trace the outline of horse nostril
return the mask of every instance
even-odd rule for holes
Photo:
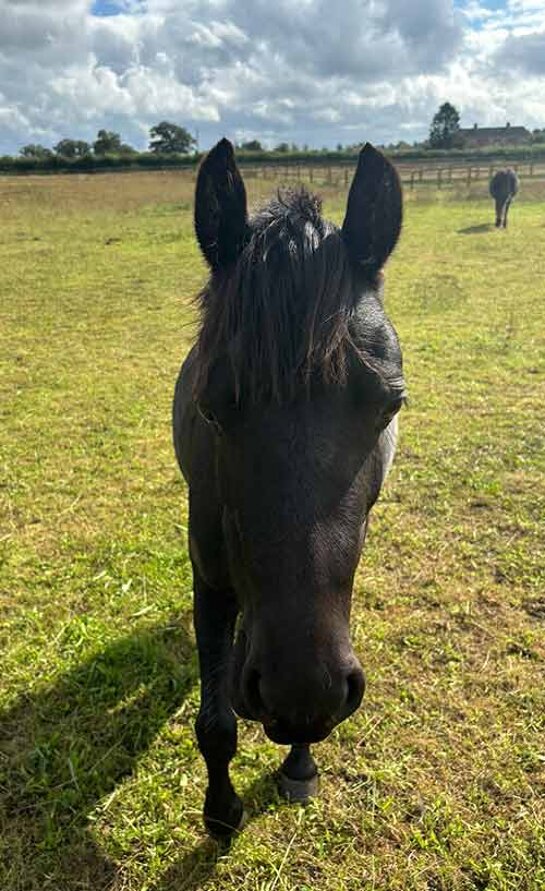
[[[346,693],[345,706],[346,716],[352,714],[359,706],[363,697],[365,686],[365,681],[362,669],[358,668],[353,670],[346,678]]]

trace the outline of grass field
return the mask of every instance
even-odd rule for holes
[[[284,754],[253,725],[242,723],[233,777],[249,808],[250,822],[227,853],[205,838],[200,820],[206,779],[192,730],[199,697],[191,613],[191,578],[186,546],[186,492],[172,457],[170,408],[174,379],[196,328],[191,300],[206,274],[192,234],[192,179],[187,174],[0,179],[0,495],[1,501],[0,698],[0,890],[5,891],[184,891],[188,889],[364,891],[542,891],[545,887],[545,423],[545,194],[528,186],[512,208],[508,233],[492,230],[493,209],[483,182],[466,191],[410,194],[402,240],[387,273],[387,303],[404,348],[410,406],[402,412],[398,459],[374,516],[356,585],[352,633],[369,681],[364,707],[315,750],[321,770],[321,797],[304,810],[278,801],[271,775]],[[339,220],[345,195],[324,189],[327,213]],[[272,184],[250,180],[252,196]]]

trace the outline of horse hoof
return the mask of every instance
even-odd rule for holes
[[[305,780],[296,780],[290,778],[280,770],[277,776],[277,781],[280,794],[290,802],[296,803],[305,804],[318,795],[319,787],[319,779],[317,774],[310,778]]]
[[[206,829],[209,835],[218,842],[227,841],[233,837],[237,833],[241,832],[248,820],[248,814],[241,804],[240,810],[237,814],[225,821],[205,816],[204,819]]]

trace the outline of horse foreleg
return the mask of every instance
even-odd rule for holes
[[[311,798],[316,796],[318,792],[318,777],[317,766],[311,754],[309,745],[293,745],[282,765],[278,774],[278,784],[280,793],[290,801],[305,803]]]
[[[506,201],[504,206],[503,221],[503,228],[507,228],[507,219],[508,213],[512,199],[510,196]]]
[[[243,816],[243,805],[233,789],[229,775],[229,764],[236,752],[237,740],[237,724],[229,699],[228,680],[235,624],[238,608],[233,592],[212,590],[195,576],[194,619],[199,656],[201,685],[201,702],[196,724],[196,730],[199,748],[205,760],[208,774],[208,782],[204,810],[205,825],[210,833],[216,836],[228,836],[241,825]]]
[[[496,220],[495,224],[497,228],[501,227],[502,223],[503,206],[500,199],[496,199],[495,205],[496,213]]]

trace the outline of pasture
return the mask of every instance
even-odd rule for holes
[[[542,182],[523,183],[506,232],[496,231],[486,182],[407,194],[404,234],[387,271],[386,302],[404,350],[410,405],[401,412],[399,454],[372,521],[357,579],[353,607],[353,639],[367,676],[367,693],[361,710],[314,750],[321,770],[321,797],[304,809],[279,801],[271,776],[286,751],[267,741],[258,726],[241,722],[233,778],[249,809],[249,823],[227,852],[205,837],[200,819],[206,776],[192,730],[198,702],[196,659],[191,621],[191,575],[186,546],[186,494],[171,447],[170,412],[175,376],[195,332],[194,296],[206,275],[192,230],[192,174],[171,172],[0,179],[0,497],[1,501],[0,562],[0,888],[4,891],[183,891],[194,889],[285,891],[536,891],[545,887],[545,427],[545,193]],[[325,184],[325,213],[340,222],[345,194]],[[272,190],[271,180],[247,180],[253,201]]]

